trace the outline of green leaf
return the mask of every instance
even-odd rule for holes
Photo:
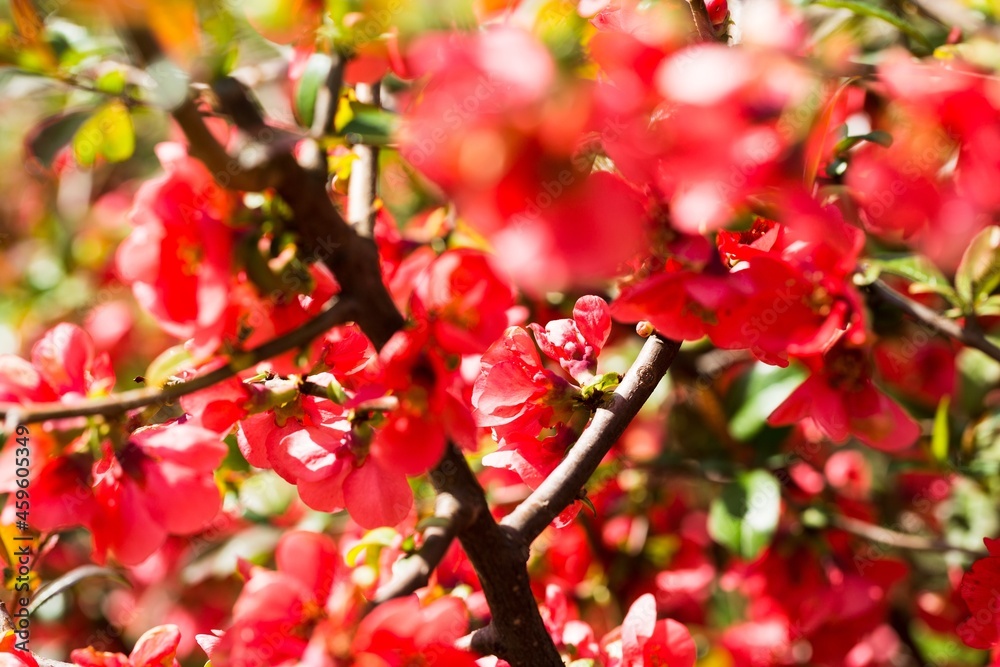
[[[362,140],[366,143],[381,144],[387,143],[397,127],[397,115],[371,104],[349,101],[350,113],[342,113],[339,109],[335,121],[335,130],[350,141],[358,143]]]
[[[950,403],[950,396],[944,395],[938,405],[934,420],[931,444],[931,453],[938,462],[944,463],[948,461],[949,443],[948,414]]]
[[[911,281],[909,289],[911,294],[928,293],[938,293],[952,303],[959,303],[960,299],[948,280],[935,264],[924,256],[913,254],[871,258],[868,263],[880,272],[905,278]]]
[[[242,506],[247,510],[261,517],[274,517],[284,514],[296,499],[295,487],[272,471],[266,470],[251,476],[242,483],[239,489],[239,499]]]
[[[327,385],[326,390],[327,397],[333,402],[339,405],[345,404],[348,398],[347,394],[340,383],[335,378],[331,376],[330,383]]]
[[[103,92],[114,95],[119,95],[123,93],[126,85],[126,78],[123,71],[115,69],[107,72],[99,77],[95,82],[95,88]]]
[[[182,345],[176,345],[164,351],[153,360],[148,367],[144,376],[146,386],[160,388],[172,377],[184,370],[191,367],[193,360],[191,353]]]
[[[370,559],[373,553],[376,554],[383,548],[391,546],[398,536],[398,532],[393,527],[381,527],[368,532],[362,538],[353,548],[349,550],[345,556],[345,561],[350,567],[354,567],[358,565],[363,553]]]
[[[617,373],[613,372],[609,372],[595,377],[581,388],[581,396],[584,400],[588,400],[597,393],[603,394],[612,392],[617,388],[621,380],[621,376]]]
[[[779,367],[756,363],[746,375],[746,385],[739,399],[738,408],[730,421],[729,430],[733,437],[743,441],[749,441],[764,428],[771,413],[801,384],[805,377],[805,371],[797,366]]]
[[[299,121],[304,127],[311,127],[314,119],[316,101],[320,89],[326,85],[326,79],[330,69],[334,65],[331,57],[325,54],[318,53],[310,56],[301,77],[295,90],[294,103],[294,110]]]
[[[111,162],[121,162],[131,157],[135,147],[135,135],[129,111],[121,101],[113,101],[103,106],[91,117],[82,124],[73,139],[73,152],[78,163],[82,166],[88,167],[93,165],[100,156]]]
[[[932,46],[928,38],[915,27],[895,14],[880,6],[859,0],[816,0],[813,4],[838,9],[847,9],[860,16],[875,18],[890,24],[919,43],[929,52]]]
[[[977,315],[982,316],[996,316],[1000,315],[1000,295],[992,295],[979,303],[976,308]]]
[[[976,306],[985,300],[1000,283],[1000,226],[991,226],[976,235],[966,250],[956,272],[955,281],[956,290],[966,308],[966,312],[976,312]]]
[[[51,167],[56,156],[64,147],[68,145],[83,124],[94,114],[92,109],[67,112],[47,119],[35,127],[24,140],[27,153],[47,169]]]
[[[770,542],[777,527],[780,516],[781,496],[780,485],[770,473],[762,469],[740,474],[735,481],[725,486],[720,496],[711,503],[708,522],[708,530],[712,539],[743,559],[749,560],[755,558]]]
[[[834,147],[834,154],[838,155],[844,153],[863,141],[867,141],[887,147],[891,146],[893,140],[891,135],[887,132],[882,130],[875,130],[875,131],[862,135],[847,136],[840,140]]]

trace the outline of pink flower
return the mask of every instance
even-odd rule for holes
[[[303,502],[319,511],[333,511],[345,508],[360,525],[369,528],[397,524],[407,516],[414,502],[407,480],[407,475],[425,472],[440,456],[440,449],[425,456],[406,439],[405,431],[419,423],[420,418],[401,414],[393,414],[384,429],[373,437],[369,428],[366,432],[356,431],[348,416],[352,403],[342,406],[327,400],[305,395],[296,405],[250,416],[240,423],[238,437],[240,449],[251,464],[260,468],[272,468],[287,481],[297,485]],[[278,411],[284,424],[280,426]]]
[[[97,353],[90,337],[84,330],[73,324],[63,323],[46,332],[32,347],[30,362],[13,355],[0,355],[0,400],[14,402],[39,402],[59,400],[72,401],[108,393],[115,385],[115,376],[107,353]]]
[[[656,620],[656,603],[653,595],[648,593],[641,596],[632,604],[621,626],[612,631],[601,640],[601,651],[607,667],[654,667],[665,664],[674,667],[693,667],[696,661],[697,649],[690,633],[684,625],[671,619]]]
[[[74,650],[71,654],[72,663],[79,667],[181,667],[176,658],[176,652],[181,639],[180,629],[174,625],[162,625],[149,630],[140,637],[129,656],[119,653],[99,652],[92,648]]]
[[[595,296],[583,296],[575,303],[572,319],[551,320],[544,328],[537,324],[530,325],[540,348],[546,355],[555,360],[575,379],[580,382],[585,382],[593,377],[597,364],[597,358],[608,338],[611,328],[610,309],[604,300]]]

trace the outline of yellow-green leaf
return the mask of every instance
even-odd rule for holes
[[[940,462],[946,462],[948,458],[949,444],[948,415],[950,403],[950,396],[944,395],[938,405],[934,420],[931,444],[931,452],[935,459]]]
[[[135,135],[129,111],[121,101],[113,101],[103,106],[81,126],[74,137],[72,145],[75,159],[81,166],[92,166],[99,156],[110,162],[121,162],[131,157],[135,147]]]

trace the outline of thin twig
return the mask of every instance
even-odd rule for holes
[[[870,287],[880,298],[941,334],[954,338],[965,345],[979,350],[995,360],[1000,361],[1000,348],[987,339],[984,334],[980,331],[961,326],[956,322],[909,298],[893,289],[880,279],[873,281]]]
[[[374,146],[360,144],[352,148],[356,158],[352,165],[348,193],[348,220],[360,236],[372,238],[376,215],[374,204],[377,196],[378,176],[378,161],[379,149]],[[376,82],[370,85],[357,83],[355,90],[359,102],[378,105],[380,101],[379,91],[381,82]]]
[[[638,357],[612,396],[609,405],[597,410],[590,424],[563,460],[529,497],[502,521],[502,525],[512,529],[529,545],[563,510],[575,500],[604,457],[642,407],[670,366],[680,347],[680,343],[654,335],[648,338]]]
[[[393,579],[387,584],[378,590],[373,602],[377,604],[396,598],[411,594],[427,585],[431,575],[448,552],[458,532],[466,529],[471,522],[473,516],[470,508],[462,504],[452,493],[444,492],[437,496],[434,518],[436,522],[423,532],[423,543],[416,553],[401,561],[394,567],[395,573]]]
[[[862,538],[889,546],[896,549],[912,551],[945,552],[949,551],[962,553],[975,558],[987,556],[986,550],[977,550],[947,543],[940,539],[924,536],[904,533],[856,519],[838,514],[833,514],[828,517],[831,526]]]
[[[0,402],[0,419],[14,414],[17,423],[26,424],[77,417],[120,414],[132,409],[160,403],[167,403],[177,398],[211,386],[229,378],[261,362],[303,345],[337,325],[352,321],[356,308],[352,302],[339,301],[332,306],[298,328],[243,353],[234,355],[228,363],[206,374],[162,388],[148,388],[129,391],[102,398],[96,398],[73,404],[57,402],[22,405]]]

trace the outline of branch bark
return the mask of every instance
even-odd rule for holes
[[[956,322],[913,300],[898,292],[879,279],[873,282],[870,287],[875,294],[884,301],[941,334],[954,338],[965,345],[979,350],[995,360],[1000,361],[1000,348],[987,339],[985,335],[980,331],[961,326]]]
[[[43,403],[25,406],[21,404],[0,403],[0,419],[13,415],[20,425],[77,417],[120,414],[132,409],[159,403],[164,403],[211,386],[229,378],[261,362],[305,344],[337,325],[353,321],[357,307],[351,302],[339,301],[332,306],[298,328],[284,335],[245,352],[233,356],[228,363],[206,374],[162,388],[149,388],[135,390],[73,404],[59,402]]]
[[[502,521],[502,525],[513,530],[525,544],[529,545],[562,511],[578,497],[579,493],[607,453],[642,407],[670,366],[680,347],[680,343],[654,335],[648,338],[639,355],[612,396],[609,405],[597,410],[590,424],[564,459],[527,499]]]
[[[492,615],[491,629],[477,633],[481,641],[473,640],[473,649],[486,654],[495,654],[508,662],[513,667],[563,667],[563,662],[545,627],[532,591],[526,566],[528,550],[521,537],[509,528],[498,524],[492,516],[482,488],[461,452],[450,443],[443,459],[431,474],[431,480],[439,494],[451,496],[469,511],[472,518],[466,529],[457,535],[479,578]],[[489,635],[495,639],[487,644],[481,639]]]
[[[428,585],[430,577],[447,553],[458,533],[467,529],[471,524],[474,515],[471,507],[464,504],[450,492],[440,492],[437,498],[434,518],[438,520],[436,524],[428,527],[423,534],[423,543],[416,553],[400,562],[396,567],[396,571],[392,580],[378,591],[373,601],[374,605],[396,598],[411,594]]]
[[[324,262],[336,277],[342,289],[342,299],[355,299],[366,306],[357,312],[357,323],[379,351],[404,322],[381,278],[377,248],[373,240],[360,236],[344,219],[334,205],[327,190],[325,169],[320,176],[304,168],[289,151],[271,154],[267,160],[257,166],[245,167],[222,147],[208,129],[193,100],[189,98],[170,112],[187,137],[192,155],[202,161],[213,173],[220,186],[240,190],[258,191],[273,188],[291,208],[302,248],[313,259]],[[239,128],[251,132],[267,127],[260,115],[259,108],[239,81],[225,77],[213,84],[226,113],[231,116]],[[162,52],[151,33],[142,27],[128,26],[126,36],[133,46],[138,63],[144,65],[162,59]]]
[[[948,551],[959,552],[977,559],[986,556],[987,552],[954,545],[940,539],[919,535],[904,533],[849,517],[838,514],[834,514],[829,516],[830,526],[867,540],[883,544],[896,549],[912,551],[944,552]]]

